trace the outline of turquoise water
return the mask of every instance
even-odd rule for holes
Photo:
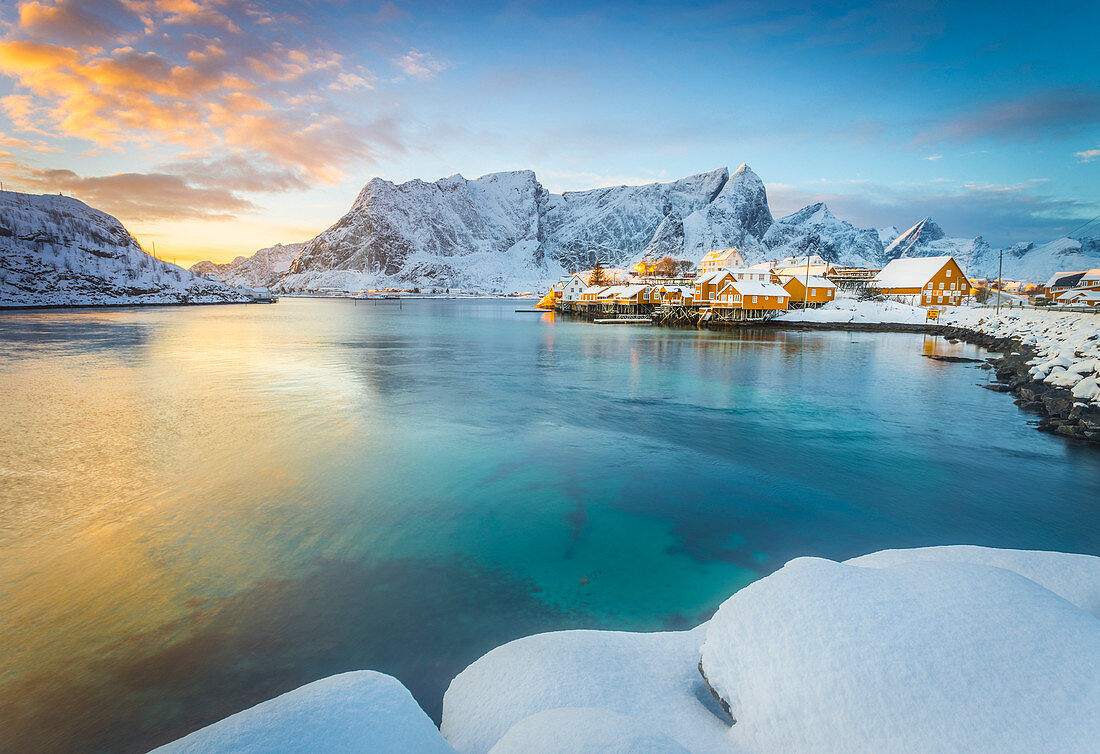
[[[959,543],[1100,553],[1100,452],[1036,432],[1007,396],[980,389],[990,372],[923,358],[928,353],[983,357],[975,347],[909,334],[750,330],[726,333],[585,324],[515,311],[508,301],[365,302],[285,299],[276,305],[0,313],[0,605],[0,728],[0,749],[144,750],[305,682],[348,669],[373,668],[398,676],[437,720],[448,679],[494,645],[533,632],[577,626],[645,630],[688,627],[705,619],[727,595],[799,554],[844,558],[887,547]]]

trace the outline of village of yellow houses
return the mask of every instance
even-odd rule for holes
[[[789,309],[816,308],[835,300],[842,289],[852,296],[862,291],[916,306],[933,307],[958,306],[972,293],[971,284],[956,261],[950,256],[897,259],[879,270],[835,266],[815,254],[746,266],[738,249],[710,250],[696,266],[665,260],[658,262],[645,260],[629,270],[599,268],[570,275],[554,285],[539,306],[567,313],[673,324],[682,323],[730,322],[767,319]]]

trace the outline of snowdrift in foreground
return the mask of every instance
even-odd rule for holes
[[[380,754],[405,754],[409,752],[450,753],[454,752],[402,684],[392,677],[372,671],[356,671],[333,676],[307,685],[227,718],[156,750],[165,754],[192,754],[220,752],[272,752],[289,753],[370,751]]]
[[[844,563],[801,557],[729,598],[710,621],[690,631],[641,634],[599,631],[566,631],[528,637],[500,646],[455,677],[445,695],[441,737],[398,682],[374,672],[350,673],[323,680],[236,715],[166,747],[168,751],[306,750],[315,751],[601,752],[654,751],[670,752],[1033,751],[1087,752],[1100,737],[1100,557],[958,546],[876,552]]]

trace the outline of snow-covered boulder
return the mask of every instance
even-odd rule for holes
[[[1100,619],[1065,594],[1092,608],[1100,559],[1050,553],[981,557],[941,552],[922,555],[903,551],[903,555],[877,555],[847,565],[817,558],[799,558],[727,599],[708,625],[701,666],[711,687],[726,701],[736,722],[729,730],[731,745],[753,752],[948,751],[1089,751],[1100,738]],[[1088,586],[1073,586],[1081,578]]]
[[[660,735],[691,751],[715,751],[728,747],[728,719],[706,688],[697,669],[704,628],[686,632],[634,633],[599,631],[565,631],[527,637],[498,647],[472,664],[452,681],[444,697],[442,731],[449,742],[462,753],[488,752],[516,725],[535,715],[562,708],[600,710],[602,715],[572,713],[576,725],[591,724],[593,736],[602,738],[612,726],[610,715],[626,717],[643,736]],[[544,718],[518,731],[548,730],[559,725],[567,715]]]
[[[1090,376],[1078,382],[1071,391],[1074,398],[1083,401],[1100,401],[1100,383],[1095,376]]]
[[[156,750],[165,754],[224,754],[228,752],[331,753],[353,752],[446,754],[455,752],[403,685],[392,677],[372,671],[356,671],[333,676],[307,685],[229,717]]]
[[[490,749],[490,754],[623,754],[635,754],[639,752],[670,754],[686,754],[690,751],[668,736],[652,728],[646,721],[603,709],[585,708],[556,708],[527,717],[516,724]]]

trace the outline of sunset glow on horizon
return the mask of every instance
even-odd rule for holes
[[[1100,11],[1081,5],[1049,8],[1018,4],[986,10],[935,1],[921,7],[753,2],[668,4],[251,2],[247,0],[28,0],[0,9],[0,170],[5,188],[36,193],[66,193],[117,216],[157,256],[188,266],[201,259],[225,261],[268,245],[305,241],[340,218],[369,178],[434,180],[458,172],[470,178],[498,170],[532,169],[551,192],[667,180],[747,161],[764,180],[777,216],[818,200],[860,227],[911,224],[930,214],[953,235],[982,235],[993,244],[1049,239],[1100,213],[1100,60],[1090,37]]]

